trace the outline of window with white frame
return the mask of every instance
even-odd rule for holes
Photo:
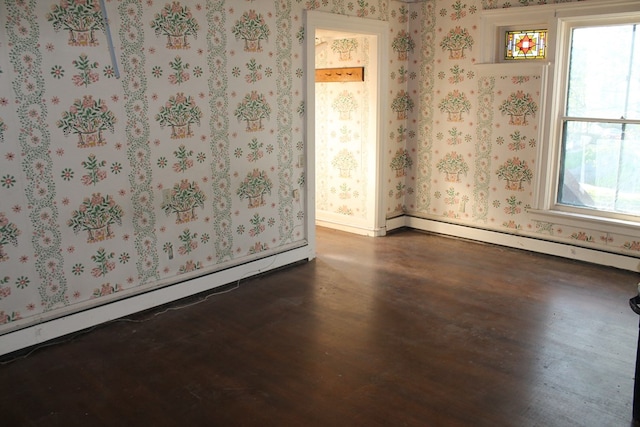
[[[560,152],[558,158],[556,196],[554,205],[557,209],[597,216],[640,220],[640,16],[622,20],[602,18],[586,22],[569,22],[565,24],[563,41],[558,58],[564,71],[562,80],[556,83],[562,94],[561,105],[556,107],[555,137],[559,144]]]
[[[580,218],[609,222],[640,223],[640,6],[636,3],[634,12],[625,7],[624,13],[582,13],[575,16],[566,13],[557,20],[556,60],[546,101],[549,114],[544,122],[546,143],[540,159],[538,198],[541,211]]]
[[[576,2],[528,7],[484,10],[482,17],[483,34],[481,58],[481,67],[494,74],[531,73],[541,72],[541,114],[535,188],[530,213],[534,220],[585,226],[596,223],[599,230],[640,235],[640,2],[636,0],[593,0],[588,2]],[[526,58],[515,60],[509,58],[509,33],[518,29],[545,28],[544,60],[527,52]]]

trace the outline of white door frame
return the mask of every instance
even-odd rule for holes
[[[383,170],[384,154],[382,142],[384,138],[386,126],[385,116],[387,101],[387,94],[382,81],[388,76],[387,65],[389,27],[387,22],[350,16],[307,10],[305,14],[306,28],[305,32],[306,100],[306,180],[307,212],[306,232],[313,252],[312,257],[315,256],[316,193],[315,184],[315,68],[315,35],[317,29],[360,34],[377,37],[377,52],[376,56],[377,76],[376,88],[378,101],[376,106],[375,119],[376,123],[375,148],[375,190],[373,195],[374,203],[373,223],[359,234],[378,236],[386,234],[383,200]],[[349,230],[355,232],[359,230]]]

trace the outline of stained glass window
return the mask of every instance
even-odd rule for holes
[[[528,59],[544,59],[546,55],[547,30],[518,30],[516,31],[506,31],[505,55],[505,59],[509,60]]]

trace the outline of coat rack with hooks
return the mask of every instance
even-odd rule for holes
[[[343,68],[331,68],[315,69],[315,82],[364,82],[364,67],[345,67]]]

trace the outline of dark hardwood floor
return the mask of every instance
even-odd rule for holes
[[[238,288],[206,298],[196,297],[99,327],[0,366],[0,426],[540,426],[632,426],[632,398],[639,317],[630,310],[628,300],[635,294],[639,274],[515,250],[405,230],[375,239],[318,228],[318,259],[241,282]]]

